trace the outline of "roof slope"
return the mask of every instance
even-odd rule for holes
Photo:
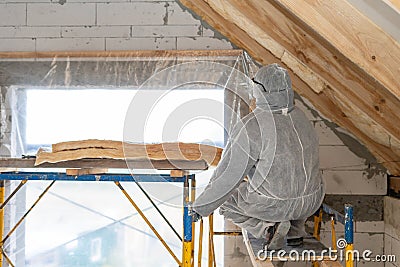
[[[277,62],[290,70],[295,90],[310,101],[322,114],[354,134],[377,158],[393,175],[400,175],[400,45],[393,39],[345,0],[326,1],[316,0],[306,0],[302,1],[290,0],[179,0],[182,4],[200,16],[205,21],[228,38],[236,45],[245,50],[256,60],[263,64]]]

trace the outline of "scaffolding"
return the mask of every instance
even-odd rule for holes
[[[21,159],[7,158],[0,160],[0,235],[2,239],[0,243],[0,267],[4,260],[10,266],[15,266],[3,248],[4,244],[44,196],[57,181],[75,181],[108,182],[114,183],[169,253],[179,267],[188,267],[201,266],[204,229],[204,219],[198,221],[199,229],[197,261],[195,259],[195,224],[192,219],[191,207],[196,195],[196,181],[195,174],[190,174],[191,171],[207,170],[207,164],[201,161],[189,162],[180,162],[180,166],[185,165],[186,170],[175,170],[176,162],[160,161],[152,161],[153,165],[164,171],[168,170],[170,174],[118,174],[112,173],[112,168],[126,168],[126,162],[106,159],[90,159],[79,161],[48,164],[38,168],[33,172],[28,170],[34,167],[34,159]],[[140,184],[141,182],[168,183],[183,183],[182,202],[183,213],[182,215],[183,235],[179,234]],[[120,182],[132,182],[137,184],[140,189],[166,223],[182,242],[182,253],[180,257],[174,253],[170,247],[123,186]],[[4,207],[28,181],[51,181],[34,202],[12,228],[9,232],[4,233]],[[336,242],[335,223],[339,222],[345,225],[346,253],[353,250],[353,209],[351,205],[345,205],[345,216],[325,204],[324,203],[314,216],[314,224],[313,243],[323,247],[319,241],[323,211],[331,217],[332,235],[332,248],[337,250]],[[214,236],[237,236],[243,233],[234,231],[224,232],[214,231],[214,225],[213,214],[208,217],[209,226],[208,241],[208,267],[216,267],[216,261],[214,245]],[[52,172],[50,168],[85,168],[102,166],[111,169],[110,173],[95,174],[69,175],[65,172]],[[20,181],[19,185],[5,199],[4,180],[15,181]],[[339,262],[323,259],[318,261],[314,259],[313,266],[341,266]],[[345,267],[353,267],[354,258],[348,257],[345,262]],[[148,166],[139,161],[134,164],[137,169],[147,169]],[[258,262],[256,266],[272,266],[270,261]]]
[[[0,235],[2,239],[0,242],[0,267],[5,260],[10,266],[15,266],[3,248],[4,244],[26,218],[32,210],[40,201],[43,197],[57,181],[80,181],[103,182],[113,182],[138,213],[178,265],[184,267],[191,267],[194,263],[194,225],[189,207],[194,200],[196,190],[195,183],[195,175],[191,174],[187,171],[173,170],[177,163],[164,161],[152,162],[163,170],[170,170],[170,174],[117,174],[113,173],[97,174],[69,175],[65,172],[58,172],[46,171],[46,167],[36,168],[34,172],[24,170],[34,167],[34,159],[12,159],[8,158],[0,161],[0,168],[15,168],[17,170],[0,172],[0,182]],[[183,238],[174,228],[144,189],[140,184],[141,182],[168,183],[183,183],[183,189],[182,199],[183,213],[182,220],[183,226]],[[166,223],[182,241],[182,256],[178,257],[153,225],[133,199],[124,188],[121,182],[133,182],[137,184],[146,197],[154,207]],[[11,229],[8,233],[4,233],[4,207],[28,181],[52,181],[37,198],[35,202],[29,207],[25,213]],[[114,161],[98,159],[94,159],[74,163],[70,163],[71,168],[77,167],[100,166],[115,168],[123,166],[124,161]],[[7,180],[21,181],[17,187],[13,190],[5,200],[4,183]],[[207,168],[206,162],[187,162],[186,166],[189,170],[194,171],[203,170]],[[65,163],[49,164],[47,167],[55,168],[66,167]],[[148,168],[139,161],[134,165],[138,168]]]

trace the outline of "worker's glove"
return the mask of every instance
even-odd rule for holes
[[[202,216],[195,211],[192,206],[189,206],[189,214],[192,218],[192,221],[195,222],[199,221],[202,217]]]
[[[199,221],[202,217],[201,215],[194,211],[192,211],[192,221],[195,222]]]

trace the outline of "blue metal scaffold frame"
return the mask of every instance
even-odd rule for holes
[[[190,210],[190,204],[194,201],[195,195],[195,175],[182,172],[181,176],[173,177],[169,174],[111,174],[113,173],[99,174],[71,175],[61,172],[29,172],[20,171],[16,172],[6,172],[0,173],[0,236],[2,239],[0,242],[0,267],[4,258],[10,266],[14,266],[11,260],[3,249],[4,243],[24,220],[30,212],[53,185],[57,181],[81,181],[104,182],[114,182],[136,210],[174,259],[179,266],[186,267],[194,266],[194,224],[192,221],[192,216]],[[140,186],[139,182],[153,182],[157,183],[168,182],[174,182],[183,183],[183,238],[177,233],[173,227],[151,199],[144,189]],[[135,182],[167,223],[182,241],[182,261],[178,258],[131,197],[125,190],[120,182]],[[33,204],[9,232],[4,235],[4,207],[23,185],[29,181],[52,181],[41,194]],[[21,181],[19,185],[9,195],[6,200],[4,196],[4,181],[9,180]]]

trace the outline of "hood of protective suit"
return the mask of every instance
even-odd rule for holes
[[[256,105],[261,108],[265,107],[265,108],[269,107],[273,113],[285,113],[289,112],[293,109],[294,105],[294,95],[291,80],[288,71],[277,64],[270,64],[272,65],[265,66],[259,69],[255,76],[253,80],[256,85],[254,90],[253,95],[256,99]]]

